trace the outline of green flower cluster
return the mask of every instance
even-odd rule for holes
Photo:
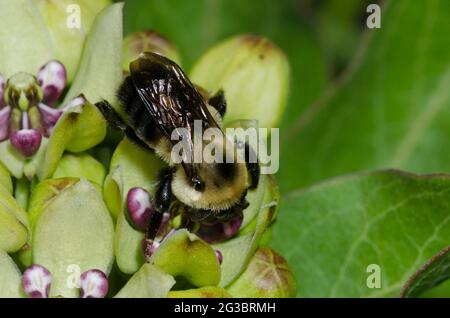
[[[285,260],[266,246],[270,238],[270,227],[278,212],[278,192],[273,176],[262,175],[258,188],[249,192],[247,199],[250,204],[234,231],[221,240],[212,240],[179,227],[177,218],[167,220],[167,229],[151,256],[145,257],[143,245],[145,234],[130,218],[130,191],[138,190],[151,196],[154,190],[156,174],[164,165],[160,158],[109,132],[102,115],[93,104],[101,99],[106,99],[117,106],[115,93],[131,61],[144,51],[154,51],[180,63],[180,55],[173,44],[156,32],[144,31],[122,38],[122,3],[112,4],[108,1],[66,0],[57,2],[16,0],[0,3],[0,70],[1,76],[0,105],[0,297],[289,297],[295,295],[296,283]],[[236,126],[239,119],[258,119],[261,127],[273,127],[278,123],[286,103],[290,67],[283,52],[268,40],[253,36],[238,36],[215,46],[201,57],[190,74],[193,82],[210,92],[223,88],[229,103],[224,125]],[[66,6],[78,4],[82,18],[80,28],[68,28]],[[222,231],[225,226],[210,230]]]

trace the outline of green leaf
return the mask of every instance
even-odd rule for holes
[[[410,278],[403,288],[401,296],[407,298],[416,297],[438,285],[450,278],[450,245],[434,256],[417,271]]]
[[[448,238],[450,234],[450,176],[445,175],[429,176],[419,176],[396,171],[382,171],[341,177],[291,194],[282,198],[282,210],[273,231],[273,239],[272,246],[284,256],[291,265],[298,282],[298,295],[304,297],[367,297],[388,296],[398,297],[404,282],[427,260],[448,245]],[[371,263],[379,266],[381,288],[368,288],[367,282],[375,272],[367,272]]]
[[[144,262],[142,250],[142,240],[144,237],[144,233],[138,231],[130,225],[126,217],[127,209],[126,202],[128,191],[134,187],[141,187],[151,192],[153,191],[157,174],[163,165],[160,159],[153,153],[144,150],[133,144],[124,138],[116,149],[111,160],[110,167],[110,173],[107,177],[104,186],[104,198],[111,213],[117,220],[115,234],[115,253],[118,266],[122,272],[129,274],[136,272]]]
[[[78,271],[73,271],[74,266],[79,267],[79,274],[90,269],[99,269],[108,275],[114,261],[113,237],[114,233],[113,224],[109,213],[100,195],[93,186],[86,181],[81,180],[71,186],[65,188],[44,207],[36,222],[32,245],[33,251],[33,262],[47,268],[52,274],[52,284],[49,296],[78,297],[79,292],[76,287],[68,283]]]
[[[24,297],[22,290],[21,283],[21,273],[17,266],[7,253],[0,251],[0,298],[20,298]]]
[[[118,292],[115,298],[165,298],[172,287],[175,283],[173,277],[167,274],[155,266],[147,263],[145,263],[128,281],[126,285]]]
[[[4,1],[0,2],[0,41],[2,44],[0,47],[0,72],[6,79],[18,72],[27,72],[33,74],[37,73],[40,67],[50,60],[53,56],[53,49],[48,30],[34,2],[30,0],[18,0],[16,1]]]
[[[220,266],[214,250],[205,242],[193,234],[184,229],[172,233],[164,239],[159,247],[150,259],[150,263],[155,264],[165,272],[177,278],[182,277],[188,281],[192,285],[197,287],[214,286],[218,284],[220,280]]]
[[[56,124],[48,143],[45,152],[37,165],[37,174],[40,180],[50,177],[56,170],[65,150],[73,152],[81,152],[93,147],[102,141],[106,134],[106,123],[100,111],[93,105],[89,103],[73,107],[64,112]]]
[[[450,32],[450,1],[423,1],[399,0],[385,2],[385,9],[382,14],[382,28],[368,31],[354,60],[338,82],[333,84],[327,92],[304,115],[296,119],[296,123],[282,131],[280,161],[280,185],[283,192],[312,184],[316,181],[354,171],[384,168],[397,168],[418,173],[441,172],[450,171],[450,153],[448,145],[450,109],[448,105],[450,101],[450,45],[446,35]]]
[[[115,93],[122,79],[122,13],[123,3],[117,3],[103,9],[96,18],[86,41],[78,71],[70,89],[66,96],[63,104],[80,94],[84,94],[89,101],[93,103],[97,102],[101,99],[105,99],[111,102],[116,100]]]

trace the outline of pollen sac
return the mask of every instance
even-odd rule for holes
[[[283,298],[294,297],[296,294],[296,281],[285,259],[283,258],[270,248],[266,247],[262,247],[257,250],[246,269],[227,289],[230,294],[234,297],[243,298]]]
[[[145,232],[149,223],[151,217],[154,211],[153,206],[150,199],[150,194],[146,190],[142,188],[137,187],[129,190],[127,197],[127,205],[130,219],[135,227],[141,231]]]
[[[109,286],[107,276],[101,271],[96,269],[92,269],[83,273],[80,277],[80,298],[103,298],[107,295]]]
[[[43,266],[34,264],[25,270],[22,277],[22,287],[25,292],[29,297],[34,298],[48,298],[52,279],[51,273]]]

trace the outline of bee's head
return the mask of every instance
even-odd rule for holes
[[[226,142],[227,147],[224,147],[225,143],[216,141],[216,149],[222,149],[218,158],[220,160],[210,161],[206,160],[203,162],[195,164],[195,174],[188,176],[185,169],[180,166],[175,173],[172,185],[172,189],[175,195],[180,201],[189,206],[198,209],[207,209],[217,211],[228,209],[238,203],[241,199],[248,187],[248,176],[245,163],[237,160],[236,150],[232,142]],[[214,144],[210,142],[210,147]]]

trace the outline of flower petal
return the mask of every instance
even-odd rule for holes
[[[34,264],[25,270],[22,277],[22,285],[23,289],[28,296],[32,298],[48,298],[51,284],[52,280],[52,276],[50,272],[43,266]]]
[[[148,190],[151,192],[154,187],[157,174],[163,166],[162,161],[154,154],[144,150],[133,144],[125,138],[121,142],[115,151],[111,160],[110,169],[111,173],[107,176],[104,188],[104,198],[112,214],[117,218],[115,242],[115,250],[117,265],[121,271],[127,274],[132,274],[136,272],[144,262],[142,250],[142,241],[144,237],[144,233],[135,229],[127,219],[126,202],[128,191],[134,187],[140,187]]]
[[[206,243],[195,235],[183,229],[175,231],[164,239],[156,251],[150,259],[150,263],[155,264],[164,271],[175,277],[181,276],[196,287],[211,286],[216,286],[220,280],[220,266],[215,251]]]
[[[107,7],[98,14],[93,24],[85,44],[78,71],[69,91],[65,97],[64,104],[77,95],[83,93],[89,101],[93,103],[97,102],[101,99],[105,99],[113,103],[116,98],[116,91],[122,79],[122,40],[123,36],[122,13],[123,3],[117,3]]]
[[[81,105],[87,102],[87,101],[83,94],[80,95],[68,101],[62,108],[64,111],[69,109],[78,105]]]
[[[43,19],[48,27],[48,32],[55,46],[55,57],[63,63],[66,67],[69,81],[74,77],[79,61],[86,35],[90,29],[94,18],[102,9],[112,2],[109,0],[97,0],[93,1],[79,0],[65,0],[51,1],[46,0],[42,1],[34,1],[40,12]],[[80,12],[80,16],[76,15]]]
[[[21,289],[21,273],[19,269],[13,260],[6,252],[0,251],[0,298],[19,298],[24,296]]]
[[[53,108],[42,103],[41,102],[38,106],[39,112],[41,115],[41,119],[44,126],[46,136],[50,136],[52,132],[54,127],[61,116],[63,112],[63,111],[59,109]]]
[[[106,170],[102,163],[98,161],[93,157],[85,153],[76,154],[66,153],[61,159],[52,177],[55,178],[73,177],[76,178],[84,178],[91,182],[95,187],[99,186],[100,188],[104,181],[106,173]]]
[[[41,67],[37,75],[38,80],[43,92],[43,102],[48,105],[53,106],[60,96],[62,92],[65,87],[67,81],[67,77],[66,70],[64,66],[60,61],[52,60]]]
[[[11,107],[9,106],[7,106],[1,109],[0,110],[0,142],[8,137],[9,123],[11,112]]]
[[[100,111],[93,104],[85,103],[86,104],[74,106],[64,111],[61,117],[57,122],[50,137],[46,151],[42,161],[38,167],[37,174],[41,180],[49,177],[54,173],[65,150],[73,152],[80,152],[91,148],[101,142],[104,138],[106,134],[106,123]]]
[[[272,220],[273,215],[275,211],[272,201],[271,197],[264,198],[264,194],[267,190],[268,184],[267,175],[261,175],[260,178],[258,188],[254,190],[256,194],[251,198],[254,200],[249,200],[250,205],[244,212],[244,214],[249,213],[254,214],[247,209],[257,209],[257,217],[247,226],[251,228],[244,228],[239,232],[238,236],[225,242],[213,245],[214,248],[220,250],[223,255],[223,261],[221,265],[222,276],[219,286],[225,287],[244,270],[245,266],[257,247],[265,231]]]
[[[14,74],[20,72],[25,72],[33,74],[45,63],[52,59],[53,47],[49,35],[48,30],[36,6],[33,1],[25,0],[16,0],[14,1],[0,1],[0,10],[1,14],[0,25],[0,37],[2,45],[0,47],[0,68],[5,78],[9,78]]]
[[[67,188],[67,181],[63,179],[56,179],[65,190],[52,197],[45,193],[41,193],[42,196],[48,198],[47,202],[33,212],[37,218],[34,228],[32,246],[33,261],[44,266],[50,270],[53,276],[53,281],[50,296],[79,297],[79,292],[74,281],[80,278],[80,273],[94,268],[109,273],[113,264],[114,258],[113,248],[114,232],[113,224],[109,213],[104,203],[101,195],[91,184],[84,180],[80,180]],[[52,191],[52,187],[47,187],[48,191]],[[68,280],[72,281],[72,284],[67,284]]]
[[[36,129],[22,129],[12,133],[10,137],[10,141],[12,146],[25,157],[30,157],[35,154],[38,150],[41,144],[42,139],[42,135],[40,131]]]
[[[80,276],[80,298],[104,298],[107,294],[109,286],[107,277],[106,277],[105,273],[100,270],[96,269],[92,269],[85,272]]]
[[[140,268],[128,281],[126,285],[118,292],[115,298],[162,298],[167,297],[167,294],[175,283],[175,281],[173,277],[167,274],[156,266],[146,263],[145,262]]]

